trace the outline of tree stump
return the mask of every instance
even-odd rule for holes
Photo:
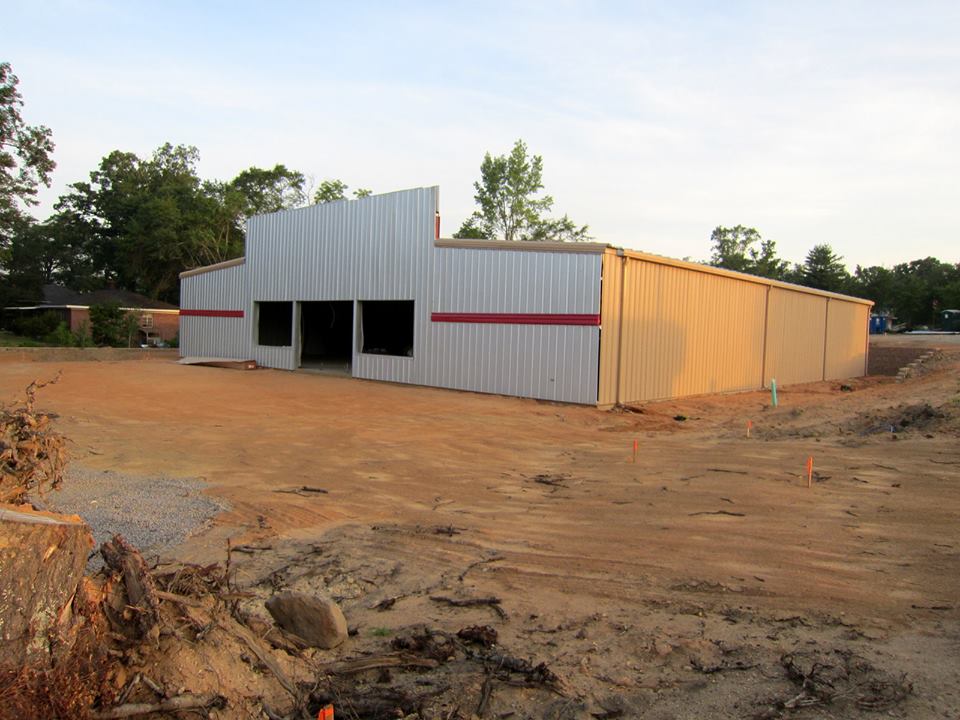
[[[37,663],[46,664],[59,628],[70,622],[71,602],[84,575],[89,552],[94,544],[89,529],[79,516],[69,516],[32,510],[27,506],[0,505],[0,666],[15,667]]]

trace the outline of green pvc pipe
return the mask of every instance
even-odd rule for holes
[[[771,387],[772,407],[778,407],[777,386],[775,378],[771,378]]]

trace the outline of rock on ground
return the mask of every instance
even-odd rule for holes
[[[309,595],[292,592],[285,592],[273,596],[266,601],[266,608],[280,627],[300,637],[310,645],[324,649],[330,649],[340,644],[347,638],[348,632],[346,620],[338,605],[326,595]]]

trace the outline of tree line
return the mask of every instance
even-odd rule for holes
[[[739,225],[734,227],[716,227],[710,236],[712,254],[708,263],[715,266],[819,289],[872,300],[875,304],[875,311],[891,312],[899,322],[911,327],[938,325],[938,314],[942,309],[960,309],[960,264],[946,262],[930,257],[897,264],[892,267],[856,265],[852,274],[829,244],[815,244],[807,254],[803,263],[792,264],[778,257],[774,240],[763,239],[756,229]]]
[[[348,198],[348,185],[337,179],[324,180],[314,188],[308,175],[280,164],[270,168],[250,167],[228,181],[202,179],[198,174],[199,151],[193,146],[163,144],[148,157],[117,150],[106,155],[86,180],[70,184],[47,219],[39,222],[28,212],[41,185],[49,186],[54,168],[52,132],[46,127],[28,125],[22,118],[23,101],[9,63],[0,65],[0,307],[36,302],[43,284],[58,283],[80,292],[111,286],[178,304],[180,271],[230,259],[243,255],[246,220],[254,215]],[[937,309],[960,308],[960,265],[927,258],[888,267],[858,265],[852,274],[828,244],[814,245],[801,265],[778,258],[774,241],[762,238],[757,230],[740,225],[731,228],[717,227],[710,236],[712,265],[874,300],[878,309],[890,310],[902,321],[914,326],[935,323]],[[518,241],[589,241],[588,226],[573,222],[568,216],[550,217],[555,200],[544,192],[542,156],[530,154],[524,141],[518,139],[509,153],[497,156],[486,154],[480,167],[480,178],[474,185],[477,208],[453,236]],[[372,192],[362,187],[349,194],[359,199]]]

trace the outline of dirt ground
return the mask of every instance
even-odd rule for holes
[[[691,399],[616,411],[272,370],[238,371],[154,362],[0,363],[0,402],[13,398],[30,380],[63,371],[61,382],[44,390],[40,405],[59,414],[59,427],[73,442],[73,459],[88,469],[201,478],[232,508],[169,555],[194,562],[223,561],[226,541],[264,549],[233,557],[240,585],[256,595],[246,604],[265,618],[261,600],[278,589],[325,590],[338,600],[356,634],[342,647],[309,658],[314,663],[390,650],[420,627],[453,632],[470,625],[491,625],[510,654],[545,664],[563,680],[564,691],[514,686],[450,664],[432,672],[408,669],[357,676],[351,693],[395,686],[429,695],[432,717],[567,718],[960,717],[960,347],[945,343],[942,355],[904,384],[884,376],[782,389],[776,410],[762,392]],[[504,617],[489,606],[452,607],[431,597],[498,597]],[[813,456],[815,482],[808,489],[804,463]],[[827,686],[833,702],[806,702]],[[348,695],[339,703],[336,716],[350,717]],[[282,493],[306,485],[327,493]]]

